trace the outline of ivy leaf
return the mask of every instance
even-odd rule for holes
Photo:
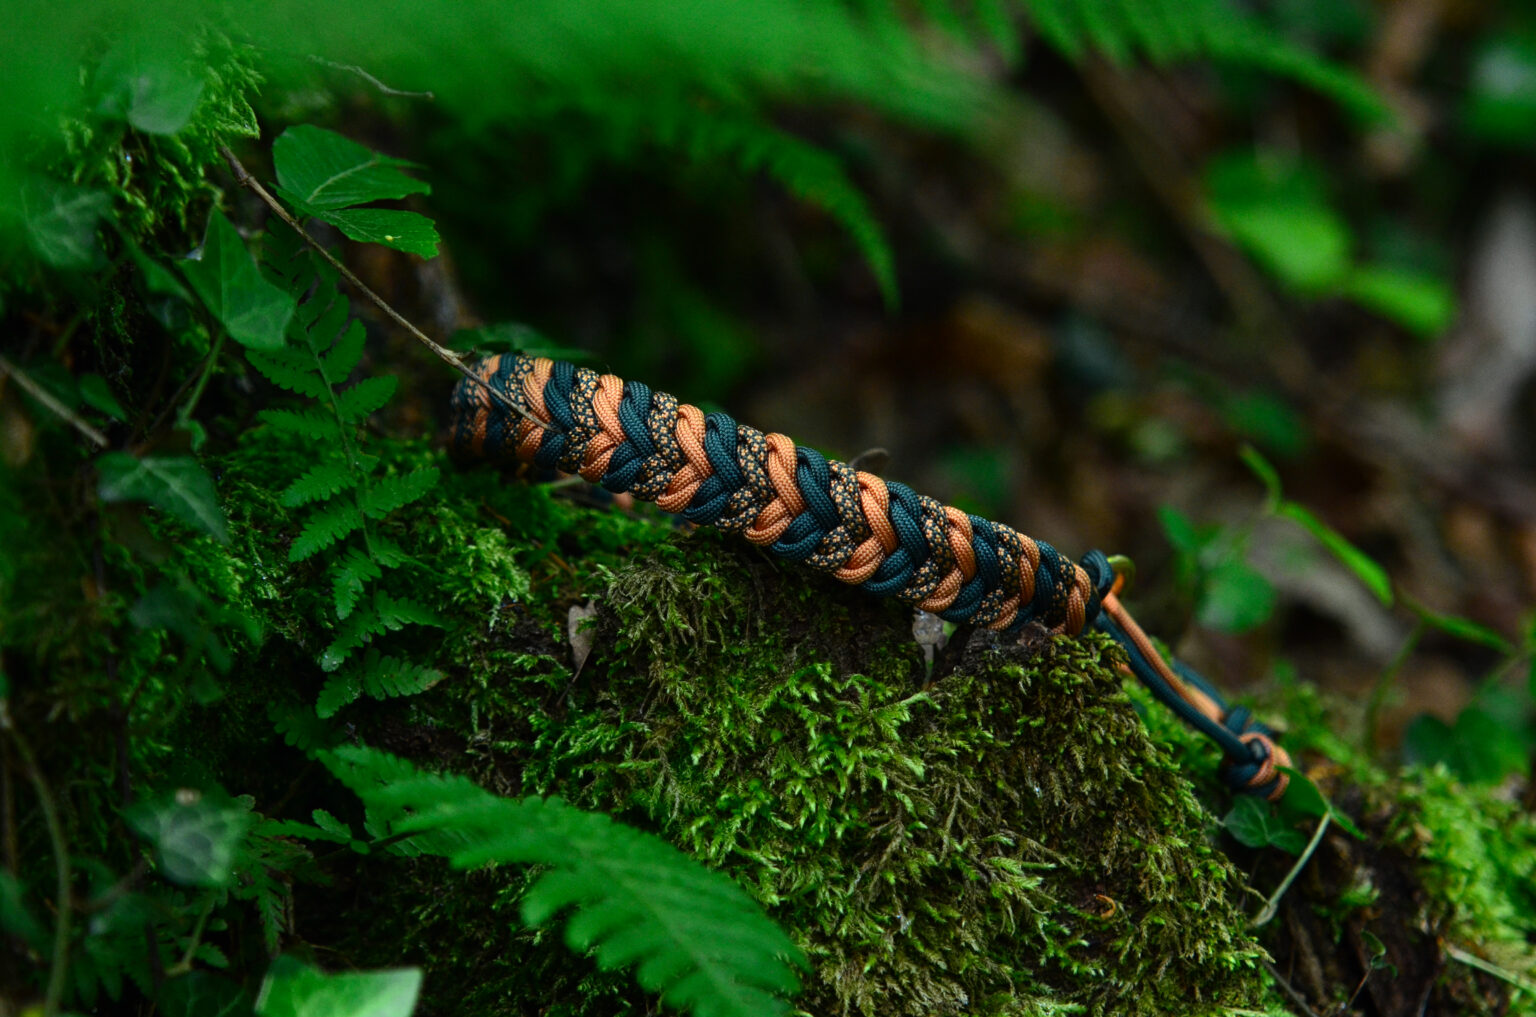
[[[401,172],[401,168],[415,165],[407,161],[382,155],[336,133],[310,125],[298,125],[287,129],[273,144],[272,154],[279,185],[292,200],[311,214],[386,199],[399,199],[415,193],[430,193],[430,185]]]
[[[284,334],[295,309],[295,299],[265,279],[235,229],[221,213],[215,211],[210,217],[199,260],[188,260],[182,264],[184,273],[201,299],[221,322],[232,337],[245,346],[257,350],[278,350],[284,346]]]
[[[1265,622],[1273,613],[1277,598],[1276,591],[1268,579],[1240,559],[1226,558],[1215,565],[1209,572],[1197,612],[1200,624],[1219,631],[1234,633],[1250,631]]]
[[[160,872],[173,882],[196,887],[224,887],[232,880],[239,846],[250,824],[250,813],[237,802],[183,787],[166,799],[142,802],[128,810],[125,817],[134,830],[154,844]]]
[[[97,70],[97,80],[104,93],[96,111],[104,115],[124,119],[139,130],[156,135],[172,135],[186,125],[200,102],[204,89],[204,81],[192,74],[168,47],[141,40],[116,43],[107,53]]]
[[[270,968],[255,1005],[255,1012],[261,1017],[408,1017],[413,1011],[422,981],[421,968],[401,968],[327,975],[286,955],[277,959]]]
[[[1281,766],[1277,768],[1290,778],[1285,794],[1279,805],[1280,815],[1287,820],[1306,816],[1316,817],[1329,816],[1333,822],[1358,839],[1365,840],[1365,835],[1348,815],[1334,805],[1307,775],[1293,767]]]
[[[105,380],[98,374],[84,374],[79,379],[79,393],[82,401],[117,421],[125,421],[127,413],[109,389]]]
[[[361,242],[378,244],[430,259],[437,255],[440,238],[431,219],[416,212],[366,208],[351,208],[343,210],[309,210],[315,217],[335,226],[351,239]]]
[[[110,212],[111,198],[106,192],[84,188],[43,178],[34,178],[21,189],[21,211],[29,245],[39,258],[52,267],[62,269],[89,269],[102,259],[95,233],[100,220]]]
[[[222,543],[228,543],[229,537],[225,516],[218,505],[213,482],[201,465],[192,457],[134,457],[121,451],[103,454],[97,461],[99,496],[106,502],[145,501],[169,513],[188,525],[203,530]]]
[[[167,978],[156,999],[157,1011],[167,1017],[227,1017],[250,1012],[250,999],[238,984],[226,978],[203,971],[194,970],[174,978]],[[203,956],[201,947],[198,955]]]
[[[1254,848],[1274,847],[1298,855],[1304,850],[1306,840],[1299,831],[1280,822],[1268,803],[1250,795],[1238,797],[1233,807],[1222,819],[1222,823],[1237,840],[1246,846]]]

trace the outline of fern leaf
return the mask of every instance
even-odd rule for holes
[[[374,605],[383,626],[390,631],[398,630],[407,624],[416,624],[437,627],[444,627],[442,619],[435,611],[418,602],[405,598],[395,598],[381,591],[375,596]]]
[[[344,553],[333,569],[333,597],[338,619],[345,620],[350,614],[360,598],[367,583],[381,577],[385,566],[360,550],[350,549]]]
[[[357,506],[349,501],[342,501],[326,505],[309,517],[289,550],[289,561],[295,563],[309,558],[361,528],[364,522],[362,513]]]
[[[733,881],[697,863],[658,838],[554,799],[501,800],[461,777],[427,777],[403,761],[367,748],[344,747],[322,757],[326,765],[374,810],[391,819],[393,831],[421,834],[413,840],[423,850],[448,856],[456,868],[511,862],[550,866],[531,887],[521,909],[525,923],[537,926],[567,908],[574,909],[565,936],[572,949],[594,951],[600,967],[634,967],[641,986],[661,994],[663,1002],[702,1017],[745,1017],[788,1012],[785,996],[799,990],[793,966],[806,964],[792,942]]]
[[[1130,61],[1134,23],[1125,18],[1117,0],[1075,0],[1073,5],[1078,13],[1084,31],[1093,46],[1114,64],[1123,65]]]
[[[301,410],[264,409],[258,413],[259,419],[279,432],[315,441],[336,442],[339,436],[338,426],[334,414],[314,407],[307,407]]]
[[[370,518],[381,518],[393,511],[420,498],[430,491],[438,482],[439,472],[434,466],[381,479],[365,492],[361,501],[363,512]]]
[[[267,710],[269,719],[288,745],[308,754],[332,742],[332,732],[329,725],[312,711],[289,703],[269,702]]]
[[[1391,118],[1389,106],[1364,78],[1335,63],[1291,43],[1267,28],[1244,6],[1232,0],[1024,0],[1030,20],[1041,36],[1054,48],[1073,61],[1082,59],[1090,48],[1121,64],[1138,52],[1157,62],[1198,58],[1257,67],[1301,83],[1327,95],[1364,121],[1378,122]]]
[[[443,680],[444,676],[440,671],[379,654],[376,650],[370,648],[359,670],[360,685],[363,692],[375,699],[384,699],[419,694]]]
[[[863,197],[834,156],[816,146],[759,120],[744,118],[727,119],[685,115],[679,121],[658,123],[656,128],[663,141],[675,140],[696,159],[725,157],[732,158],[745,169],[764,172],[801,199],[821,207],[851,235],[869,265],[888,304],[896,303],[895,259],[883,229]]]
[[[409,556],[399,544],[386,537],[378,536],[372,540],[372,560],[385,569],[397,567],[409,560]]]
[[[353,487],[358,483],[358,479],[344,460],[331,460],[316,464],[289,485],[281,495],[281,503],[286,507],[298,507],[311,502],[326,500],[343,490]]]
[[[323,399],[328,395],[325,383],[313,370],[314,365],[308,355],[292,349],[264,350],[246,350],[247,359],[257,370],[278,386],[299,395],[315,399]]]
[[[338,397],[338,415],[348,423],[360,422],[386,404],[396,390],[398,379],[391,375],[382,375],[363,379],[340,393]]]
[[[1032,21],[1039,32],[1062,55],[1073,61],[1081,59],[1085,49],[1083,38],[1075,22],[1071,5],[1062,3],[1062,0],[1026,0]]]
[[[386,630],[377,611],[370,604],[356,608],[343,622],[332,641],[322,653],[318,661],[323,671],[335,672],[352,652]]]
[[[329,676],[316,702],[316,715],[322,718],[331,718],[343,707],[356,700],[363,693],[363,683],[359,674],[353,671],[333,673]]]
[[[428,607],[408,598],[395,598],[379,590],[370,605],[358,607],[344,620],[332,642],[321,655],[319,662],[323,671],[332,672],[338,669],[352,652],[386,632],[399,630],[410,624],[442,627],[444,623],[438,615]]]
[[[366,332],[361,322],[355,319],[345,321],[350,309],[347,302],[337,297],[341,309],[344,326],[333,331],[334,343],[321,359],[321,371],[335,384],[342,383],[357,367],[361,360],[365,342]]]

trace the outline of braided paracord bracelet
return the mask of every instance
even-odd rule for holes
[[[1091,551],[1075,564],[1046,543],[831,459],[780,434],[764,434],[719,412],[708,414],[637,382],[542,358],[511,354],[487,358],[473,369],[483,384],[461,380],[454,392],[454,446],[458,455],[504,461],[515,458],[580,476],[615,493],[626,491],[694,523],[718,526],[784,558],[799,561],[879,596],[889,596],[950,620],[1011,632],[1033,620],[1052,632],[1075,635],[1094,624],[1126,648],[1132,670],[1158,697],[1224,749],[1223,779],[1235,790],[1279,799],[1289,779],[1275,768],[1291,760],[1246,708],[1229,709],[1207,681],[1179,663],[1166,661],[1117,600],[1119,580],[1103,552]]]

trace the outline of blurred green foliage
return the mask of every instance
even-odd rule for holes
[[[535,919],[574,903],[567,938],[699,1011],[736,999],[724,964],[712,990],[677,990],[685,964],[655,945],[669,915],[693,930],[681,949],[738,935],[736,964],[774,991],[790,989],[777,929],[727,891],[713,923],[658,888],[702,879],[700,870],[598,816],[557,809],[563,821],[602,828],[583,869],[553,836],[529,848],[511,817],[534,811],[498,762],[517,758],[624,781],[640,764],[603,755],[641,728],[587,717],[560,728],[575,680],[563,662],[560,609],[608,585],[617,565],[668,536],[657,520],[581,513],[543,493],[449,470],[425,437],[434,420],[399,354],[372,340],[332,268],[231,189],[224,149],[266,134],[276,192],[309,226],[428,261],[450,248],[468,282],[491,306],[508,292],[506,248],[560,264],[547,239],[565,217],[605,217],[614,190],[649,213],[627,238],[630,357],[659,366],[680,355],[692,385],[712,397],[750,376],[766,359],[747,299],[753,273],[719,286],[701,267],[757,231],[750,217],[763,184],[796,212],[797,269],[813,289],[844,276],[845,247],[860,254],[862,293],[894,310],[908,282],[877,194],[886,169],[874,124],[959,143],[978,160],[1021,115],[1020,75],[1055,58],[1083,67],[1189,64],[1213,70],[1223,103],[1256,105],[1254,81],[1297,84],[1353,132],[1401,127],[1379,91],[1334,54],[1364,46],[1374,15],[1364,5],[1292,0],[1261,9],[1217,0],[858,3],[545,2],[97,3],[62,6],[14,0],[0,51],[0,311],[8,328],[3,373],[32,387],[6,409],[0,501],[0,711],[10,786],[31,788],[0,881],[5,980],[41,997],[45,1014],[134,1003],[172,1014],[405,1014],[418,1000],[420,968],[323,975],[295,931],[295,903],[361,860],[495,859],[551,863]],[[1194,190],[1211,221],[1283,295],[1303,305],[1343,298],[1427,339],[1443,333],[1457,311],[1444,268],[1422,254],[1421,224],[1385,229],[1317,156],[1237,134],[1212,154]],[[1220,961],[1222,979],[1246,985],[1258,950],[1235,922],[1194,943],[1167,913],[1113,927],[1113,964],[1040,906],[1089,922],[1089,877],[1044,847],[1025,864],[993,835],[981,876],[945,826],[936,848],[904,874],[939,871],[1018,904],[1021,927],[1078,994],[1164,1007],[1171,991],[1146,974],[1176,958]],[[786,692],[814,739],[800,782],[843,781],[807,812],[843,836],[848,730],[877,741],[903,779],[923,768],[897,746],[895,715],[917,701],[882,672],[897,711],[872,712],[858,695],[821,709],[856,680],[816,663],[790,676]],[[1247,560],[1251,529],[1202,523],[1169,508],[1160,516],[1204,626],[1250,632],[1277,613],[1275,586]],[[1529,701],[1490,679],[1454,724],[1421,719],[1408,733],[1407,753],[1484,786],[1526,767],[1536,740]],[[1531,36],[1491,32],[1475,47],[1460,125],[1472,145],[1526,149],[1536,117]],[[1188,828],[1176,859],[1148,831],[1114,860],[1160,909],[1207,910],[1165,880],[1177,862],[1225,883],[1230,869],[1199,833],[1200,807],[1158,756],[1158,808],[1174,803]],[[1312,437],[1294,407],[1260,386],[1205,392],[1228,428],[1283,457],[1303,453]],[[1270,512],[1300,526],[1386,604],[1394,597],[1384,568],[1280,489],[1278,472],[1254,453]],[[1405,602],[1417,625],[1495,649],[1503,673],[1527,666],[1536,697],[1535,631],[1519,645],[1472,621]],[[947,463],[982,508],[1007,501],[1007,461],[994,445],[955,446]],[[496,785],[504,796],[339,745],[364,726]],[[1090,213],[1023,188],[1007,198],[1015,223],[1079,240]],[[708,571],[639,606],[702,619],[733,597]],[[1246,804],[1227,826],[1244,844],[1296,850],[1295,817]],[[1521,933],[1491,888],[1523,864],[1512,849],[1487,864],[1470,929]],[[466,330],[458,346],[566,352],[520,322]],[[1062,707],[1060,754],[1030,772],[1084,771],[1085,713]],[[695,856],[726,857],[752,815],[689,824]],[[613,893],[601,867],[644,856],[657,865],[629,896]],[[352,775],[357,797],[292,763],[305,753]],[[657,660],[679,702],[697,707],[695,675]],[[956,787],[972,794],[957,740],[935,753]],[[355,118],[407,161],[327,129]],[[1433,858],[1447,873],[1489,846],[1469,838]],[[1052,784],[1049,822],[1092,826]],[[1141,428],[1170,460],[1184,439],[1163,421]],[[885,913],[863,909],[858,934],[886,945]],[[979,935],[945,911],[944,932],[968,950]],[[416,793],[448,788],[461,797],[442,814]],[[1091,385],[1126,383],[1114,350]],[[582,261],[604,262],[606,247],[575,230]],[[754,810],[768,793],[760,783],[737,796]],[[591,1000],[621,991],[593,975]],[[1052,680],[1086,681],[1083,661]],[[995,729],[974,725],[977,756]],[[445,682],[457,698],[426,705]],[[792,760],[779,741],[761,759]],[[1128,237],[1151,219],[1133,209]]]

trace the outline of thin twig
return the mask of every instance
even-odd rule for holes
[[[1324,813],[1319,822],[1318,826],[1306,848],[1261,911],[1250,923],[1251,928],[1261,927],[1273,918],[1278,908],[1281,899],[1309,860],[1317,848],[1332,819],[1331,814]]]
[[[66,983],[73,907],[71,899],[71,865],[67,845],[54,799],[28,742],[13,724],[7,699],[0,698],[0,730],[9,734],[38,797],[56,863],[56,917],[53,953],[43,1007],[44,1017],[54,1017],[59,1011]]]
[[[1443,948],[1446,955],[1462,963],[1493,976],[1516,988],[1536,996],[1536,982],[1516,972],[1509,970],[1479,957],[1452,944],[1446,943]]]
[[[1261,959],[1261,963],[1269,975],[1306,1017],[1319,1017],[1309,1006],[1305,997],[1289,983],[1269,961]]]
[[[101,448],[106,448],[109,444],[107,438],[98,430],[86,422],[4,356],[0,354],[0,375],[9,375],[29,394],[53,413],[70,424],[86,438]]]
[[[399,97],[424,99],[430,101],[435,99],[435,94],[430,91],[411,91],[396,89],[387,85],[359,66],[338,63],[312,54],[309,58],[311,62],[334,69],[352,73],[362,78],[384,94]]]
[[[384,314],[472,383],[484,389],[497,402],[541,428],[548,429],[551,425],[540,420],[508,395],[491,385],[467,366],[462,357],[431,339],[372,290],[307,232],[299,221],[282,206],[249,172],[227,146],[220,146],[220,151],[232,169],[238,183],[252,190],[276,215],[299,235],[310,247]]]

